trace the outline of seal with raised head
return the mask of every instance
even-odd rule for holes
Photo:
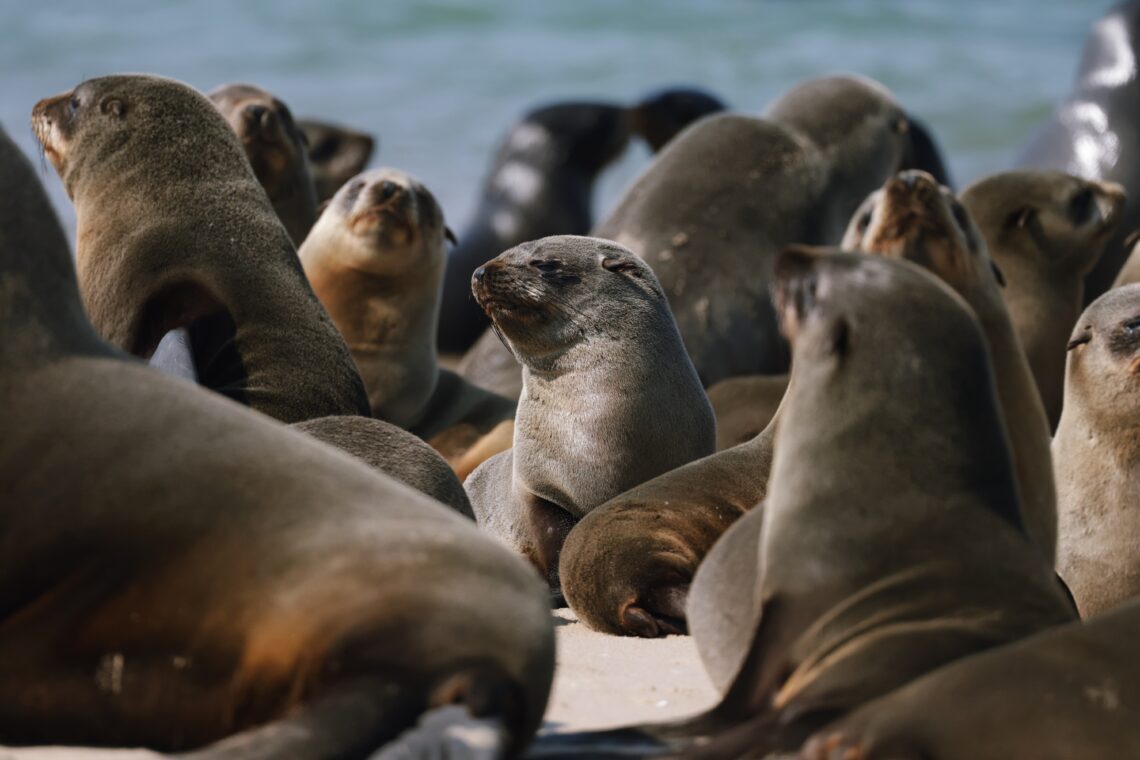
[[[1140,45],[1140,0],[1130,0],[1116,5],[1095,23],[1086,39],[1072,92],[1030,140],[1014,163],[1017,168],[1058,170],[1091,180],[1109,181],[1121,184],[1130,198],[1122,213],[1123,222],[1104,248],[1104,253],[1085,278],[1084,305],[1089,303],[1110,287],[1129,254],[1124,239],[1140,225],[1140,156],[1132,147],[1140,143],[1140,79],[1136,75]]]
[[[1140,283],[1108,291],[1087,308],[1076,324],[1070,340],[1063,411],[1052,446],[1058,485],[1058,572],[1069,586],[1084,618],[1112,608],[1140,594],[1140,466]]]
[[[671,753],[703,758],[757,758],[797,750],[808,736],[842,715],[949,662],[1073,620],[1076,610],[1022,527],[1012,460],[1001,420],[986,341],[967,304],[945,284],[912,263],[884,257],[793,249],[785,251],[776,262],[776,301],[793,350],[794,376],[780,414],[772,471],[755,552],[758,617],[743,662],[720,704],[707,714],[678,725],[647,727],[608,737],[634,741],[645,734],[666,740]],[[596,734],[578,738],[579,745],[607,738]]]
[[[1135,708],[1140,699],[1140,602],[1135,602],[1084,623],[1076,622],[1054,628],[1017,642],[947,665],[882,698],[873,701],[812,737],[798,756],[803,760],[1008,760],[1013,757],[1040,760],[1098,760],[1131,757],[1140,745],[1140,727]]]
[[[213,90],[209,96],[238,136],[258,180],[268,195],[275,211],[287,230],[294,244],[300,246],[316,219],[318,199],[307,156],[308,150],[305,135],[296,124],[287,105],[268,91],[250,84],[225,84]]]
[[[643,139],[654,153],[658,152],[679,133],[696,121],[707,116],[728,109],[727,105],[716,96],[706,91],[692,87],[673,86],[649,93],[630,109],[630,130]]]
[[[77,267],[83,301],[99,334],[115,346],[139,357],[150,357],[167,331],[186,329],[195,371],[201,384],[282,421],[292,422],[332,415],[371,415],[367,396],[346,344],[309,286],[292,243],[252,171],[236,135],[209,99],[180,82],[152,76],[124,75],[90,79],[69,92],[39,102],[33,112],[34,128],[47,156],[59,173],[77,211]]]
[[[1055,555],[1057,527],[1056,494],[1050,446],[1050,430],[1035,382],[1001,294],[1002,277],[989,255],[985,240],[955,195],[923,171],[907,171],[890,178],[881,190],[874,192],[854,215],[843,243],[844,248],[909,260],[933,272],[967,301],[982,326],[990,352],[1003,419],[1012,449],[1024,524],[1032,540],[1039,546],[1048,564],[1052,565]]]
[[[689,353],[705,386],[734,375],[780,373],[788,368],[787,346],[780,337],[769,295],[773,259],[786,243],[837,243],[851,214],[866,196],[897,169],[906,151],[907,122],[903,110],[883,87],[866,79],[831,76],[799,85],[772,104],[763,119],[737,114],[714,115],[700,120],[666,147],[593,234],[622,244],[649,262],[665,289]]]
[[[566,102],[543,106],[531,111],[509,130],[497,149],[481,191],[473,222],[459,235],[459,242],[449,255],[443,282],[438,346],[442,352],[463,352],[488,328],[487,318],[471,297],[471,275],[477,268],[514,245],[552,235],[588,233],[592,221],[591,202],[595,180],[601,171],[624,152],[630,138],[626,109],[618,105],[593,102]]]
[[[318,203],[328,200],[349,180],[364,170],[376,147],[376,138],[366,133],[346,127],[314,119],[299,119],[295,122],[305,138],[309,163],[316,191]]]
[[[200,757],[365,757],[392,740],[433,704],[465,703],[473,712],[502,722],[504,751],[519,751],[539,724],[553,673],[553,640],[546,596],[529,568],[470,523],[431,500],[336,451],[217,396],[149,370],[101,342],[84,315],[67,244],[32,168],[5,136],[0,138],[0,292],[0,477],[5,491],[0,506],[0,734],[7,744],[85,744],[179,751],[208,745]],[[97,97],[88,105],[110,117],[117,107]]]
[[[473,277],[474,294],[523,366],[524,385],[516,416],[513,448],[486,461],[465,482],[478,522],[525,554],[556,591],[559,553],[566,535],[574,523],[607,500],[647,480],[713,452],[716,431],[712,411],[679,336],[663,292],[648,264],[610,241],[574,236],[556,236],[514,247],[477,270]]]
[[[374,415],[409,430],[432,444],[450,461],[460,458],[475,442],[505,420],[513,419],[516,403],[469,384],[463,378],[438,366],[436,338],[441,282],[446,259],[445,241],[450,235],[441,210],[429,189],[406,173],[382,167],[359,175],[344,185],[324,211],[299,253],[307,278],[346,341],[367,390]]]
[[[1065,349],[1071,330],[1083,308],[1084,281],[1119,224],[1125,199],[1119,184],[1085,180],[1057,171],[1023,171],[1000,173],[975,182],[958,195],[963,206],[970,212],[1006,282],[1002,294],[1040,393],[1052,431],[1060,417],[1063,396]]]

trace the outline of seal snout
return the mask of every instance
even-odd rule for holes
[[[798,328],[814,306],[817,280],[815,268],[820,255],[806,247],[792,246],[785,249],[778,257],[775,264],[775,298],[777,311],[780,317],[781,330],[789,341],[793,341]]]

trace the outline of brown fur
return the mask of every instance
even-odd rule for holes
[[[287,716],[251,733],[254,746],[273,756],[363,758],[413,724],[418,714],[440,699],[460,701],[502,719],[514,750],[521,748],[539,724],[553,669],[553,639],[545,598],[528,568],[465,520],[427,497],[263,416],[134,363],[100,341],[83,315],[66,244],[31,167],[6,138],[0,140],[0,194],[12,201],[0,208],[0,459],[0,600],[0,734],[6,742],[140,746],[166,751],[192,748]],[[241,736],[203,754],[211,758],[232,757]]]
[[[961,192],[960,199],[978,226],[992,257],[1004,275],[1006,284],[1001,293],[1027,358],[1052,431],[1060,418],[1064,383],[1065,345],[1084,304],[1084,283],[1119,225],[1125,203],[1122,187],[1112,183],[1087,181],[1061,172],[1021,171],[997,174],[974,183]]]
[[[725,379],[708,388],[708,396],[717,418],[717,451],[727,449],[753,439],[768,426],[775,414],[785,393],[789,379],[787,375],[751,375]]]
[[[1136,602],[1090,621],[1057,627],[1021,641],[951,663],[880,699],[870,702],[848,717],[823,730],[806,745],[800,760],[912,760],[1009,760],[1016,757],[1037,760],[1096,760],[1131,757],[1140,745],[1140,726],[1135,709],[1140,700],[1140,607]]]
[[[1083,617],[1107,611],[1140,594],[1140,374],[1137,369],[1137,358],[1140,354],[1140,283],[1104,293],[1081,315],[1072,334],[1066,374],[1065,403],[1052,449],[1058,476],[1059,541],[1057,570],[1071,589]]]
[[[375,169],[353,179],[334,197],[300,251],[302,263],[314,289],[345,338],[368,391],[374,415],[419,434],[454,463],[495,426],[514,417],[516,403],[471,385],[454,373],[439,368],[435,343],[441,280],[446,258],[443,214],[429,190],[409,175],[393,169]]]
[[[845,247],[908,260],[933,272],[963,297],[971,306],[986,335],[994,370],[1005,426],[1011,443],[1025,525],[1049,564],[1053,564],[1056,550],[1056,495],[1050,450],[1050,430],[1032,375],[1001,294],[1001,284],[983,238],[966,211],[947,188],[941,188],[929,174],[909,170],[889,180],[881,191],[874,193],[854,216],[844,241]]]
[[[238,136],[258,180],[268,195],[276,212],[296,246],[300,246],[317,218],[317,194],[308,161],[305,136],[296,124],[287,105],[267,91],[249,84],[227,84],[217,88],[208,95]]]
[[[155,76],[109,76],[87,81],[68,93],[41,101],[33,111],[35,131],[76,206],[78,221],[77,266],[82,297],[97,331],[113,345],[137,356],[149,357],[166,331],[192,326],[204,318],[226,318],[233,324],[233,340],[210,348],[232,348],[239,371],[227,366],[215,388],[270,416],[289,423],[329,415],[370,415],[367,399],[347,347],[307,283],[293,247],[247,161],[237,136],[207,98],[180,83]]]
[[[349,128],[313,119],[301,119],[296,122],[306,139],[310,167],[316,189],[318,202],[329,200],[350,179],[364,170],[376,147],[376,139],[371,135]]]

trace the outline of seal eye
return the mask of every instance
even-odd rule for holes
[[[1093,195],[1091,190],[1086,189],[1073,196],[1068,205],[1068,214],[1071,221],[1076,225],[1080,225],[1089,221],[1093,207]]]
[[[552,273],[558,271],[560,264],[557,260],[543,259],[530,260],[529,265],[533,268],[543,273]]]
[[[69,108],[71,115],[75,115],[79,109],[81,105],[80,99],[78,95],[73,95],[69,102]]]
[[[865,231],[870,225],[872,218],[872,211],[868,210],[858,218],[857,229],[860,231]]]
[[[968,217],[964,208],[960,203],[954,202],[952,205],[952,214],[956,223],[963,232],[966,232],[970,226]]]

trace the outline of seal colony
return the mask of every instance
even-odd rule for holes
[[[955,194],[935,135],[877,82],[849,74],[798,82],[758,115],[726,112],[722,100],[696,87],[665,87],[624,103],[582,99],[529,108],[495,155],[476,218],[456,243],[432,191],[400,168],[364,169],[377,140],[334,120],[296,123],[282,101],[255,84],[226,85],[210,94],[149,74],[102,76],[31,106],[33,130],[77,209],[76,262],[29,163],[0,132],[0,746],[3,757],[98,746],[215,759],[287,757],[309,760],[440,757],[939,758],[1130,756],[1140,739],[1138,451],[1140,412],[1140,264],[1120,265],[1135,240],[1133,81],[1112,77],[1133,63],[1138,0],[1111,9],[1092,34],[1074,93],[1016,169],[975,179]],[[658,154],[589,237],[593,182],[637,138]],[[609,731],[569,721],[540,728],[548,700],[558,722],[600,691],[594,711],[636,697],[650,710],[607,714]],[[707,674],[702,701],[668,703],[697,666]],[[582,635],[633,637],[585,654]]]

